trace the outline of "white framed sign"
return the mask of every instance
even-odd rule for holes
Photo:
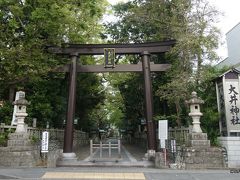
[[[49,137],[49,132],[45,131],[43,132],[42,133],[42,137],[41,148],[41,152],[44,153],[48,152]]]
[[[164,139],[164,140],[168,139],[168,120],[159,120],[158,123],[159,127],[158,125],[158,135],[159,139]]]
[[[159,120],[158,123],[159,127],[158,125],[158,137],[160,141],[160,147],[162,148],[166,148],[166,146],[165,142],[168,138],[168,120]]]

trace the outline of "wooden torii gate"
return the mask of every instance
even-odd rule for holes
[[[156,150],[156,137],[155,128],[153,120],[153,99],[152,95],[151,72],[165,71],[172,66],[169,64],[155,64],[150,61],[150,54],[159,54],[164,53],[170,50],[175,43],[174,39],[169,41],[157,42],[146,43],[130,44],[66,44],[62,47],[58,47],[52,46],[48,47],[48,51],[60,55],[68,55],[71,59],[71,64],[66,65],[63,67],[57,69],[57,72],[66,72],[70,73],[69,93],[68,98],[68,106],[66,126],[64,136],[64,142],[63,153],[67,155],[64,157],[74,156],[73,147],[73,121],[75,113],[76,87],[76,79],[77,73],[93,73],[116,72],[143,72],[144,76],[145,98],[145,107],[146,111],[145,115],[147,126],[147,130],[148,150]],[[77,64],[77,59],[82,55],[105,55],[106,58],[105,65],[83,65]],[[134,64],[127,64],[115,65],[113,61],[114,61],[114,55],[116,54],[120,55],[137,54],[141,55],[142,63]]]

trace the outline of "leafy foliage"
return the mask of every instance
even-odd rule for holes
[[[0,107],[0,123],[4,123],[9,124],[11,123],[13,108],[12,109],[12,104],[8,102],[4,102],[2,107]]]
[[[61,66],[67,63],[67,59],[56,57],[45,50],[48,45],[59,45],[63,43],[91,43],[99,41],[99,34],[103,27],[99,22],[103,15],[107,4],[105,0],[85,0],[81,1],[75,0],[16,0],[5,1],[7,0],[0,0],[0,40],[0,83],[1,87],[0,94],[0,99],[8,100],[8,89],[18,90],[22,89],[26,91],[27,99],[31,101],[31,105],[28,108],[29,118],[37,117],[39,127],[45,127],[47,121],[53,127],[62,127],[66,112],[67,88],[67,81],[68,77],[62,74],[49,73],[57,66]],[[78,87],[78,92],[82,92],[81,98],[92,91],[96,94],[97,89],[102,87],[100,86],[97,75],[86,75],[77,80],[82,84],[87,86]],[[90,100],[87,104],[85,99],[79,99],[77,109],[81,110],[82,116],[86,116],[85,113],[89,112],[101,101],[102,95],[97,95],[94,101]],[[1,121],[8,123],[11,118],[11,114],[10,110],[6,111],[8,102],[1,110],[2,114]],[[93,59],[83,58],[82,61],[94,64]],[[79,116],[80,111],[77,111],[77,116]],[[80,101],[84,100],[85,104]]]

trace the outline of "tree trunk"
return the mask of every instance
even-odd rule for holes
[[[179,99],[178,101],[175,101],[175,104],[177,116],[176,122],[178,127],[182,126],[181,125],[181,120],[180,116],[181,112],[181,108],[179,103]]]
[[[10,86],[9,89],[9,101],[12,102],[15,100],[15,86]]]

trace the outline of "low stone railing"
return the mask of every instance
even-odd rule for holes
[[[40,145],[41,140],[42,132],[47,130],[49,133],[49,149],[50,151],[56,149],[62,149],[64,140],[64,130],[62,129],[40,129],[31,127],[27,127],[27,131],[32,141],[38,144],[39,143]],[[74,130],[73,148],[76,150],[78,150],[79,146],[89,144],[89,137],[88,133],[78,130]],[[12,129],[16,129],[16,126],[10,126],[2,124],[0,126],[0,133]]]

